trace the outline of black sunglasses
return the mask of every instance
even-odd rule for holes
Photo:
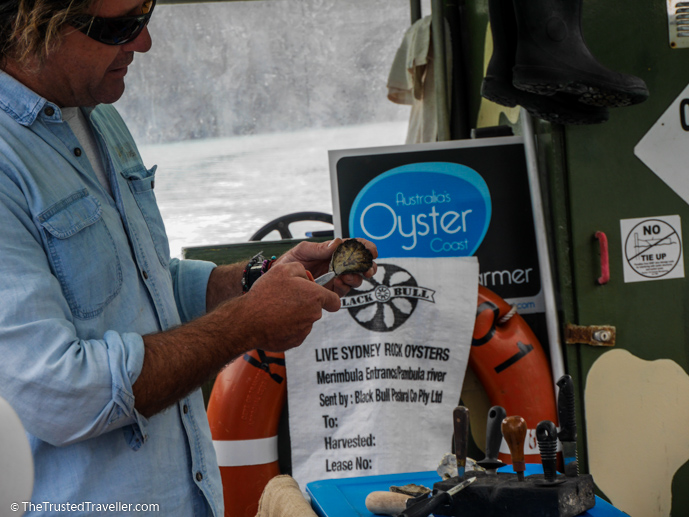
[[[136,39],[146,26],[150,19],[157,0],[146,0],[142,6],[142,14],[138,15],[106,18],[86,15],[81,15],[71,18],[70,24],[86,35],[95,40],[108,45],[123,45]]]

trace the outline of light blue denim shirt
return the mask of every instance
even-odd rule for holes
[[[206,262],[170,260],[167,238],[153,193],[155,168],[145,168],[129,132],[114,108],[104,104],[86,112],[95,130],[112,187],[112,197],[104,190],[59,108],[0,71],[0,338],[0,394],[14,407],[27,431],[34,457],[35,483],[31,506],[18,501],[28,515],[63,515],[64,504],[80,504],[84,515],[100,514],[95,504],[115,504],[112,514],[151,515],[138,505],[158,505],[160,516],[205,516],[206,502],[215,516],[223,515],[222,486],[201,393],[197,391],[166,410],[148,419],[136,412],[132,388],[143,366],[143,335],[167,329],[204,314],[207,281],[214,265]]]

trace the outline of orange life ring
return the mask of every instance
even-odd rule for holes
[[[214,383],[207,410],[211,433],[221,473],[226,517],[254,517],[257,513],[259,499],[268,481],[279,474],[277,437],[280,414],[287,398],[284,354],[253,350],[231,363],[219,373]]]
[[[286,399],[286,388],[284,354],[254,350],[237,359],[220,372],[213,387],[208,406],[208,416],[222,478],[225,503],[225,516],[230,517],[254,517],[261,494],[268,481],[280,473],[278,465],[277,438],[280,415]],[[508,415],[520,415],[526,420],[528,429],[525,457],[526,462],[540,462],[540,456],[529,452],[537,448],[534,429],[541,420],[558,421],[553,382],[549,364],[542,347],[525,321],[500,297],[485,287],[479,286],[476,320],[469,363],[486,390],[492,404],[503,406]],[[501,452],[500,460],[510,463],[510,456]]]
[[[526,420],[528,430],[525,446],[525,463],[541,463],[536,437],[536,427],[543,419],[558,423],[554,385],[549,362],[539,341],[529,326],[513,307],[487,288],[479,286],[477,313],[469,359],[469,364],[486,391],[493,405],[503,406],[507,415],[519,415]],[[498,456],[503,462],[510,463],[510,454],[507,449]]]

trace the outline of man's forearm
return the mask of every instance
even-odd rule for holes
[[[206,295],[206,306],[207,312],[210,312],[223,302],[242,294],[241,280],[244,268],[247,263],[237,263],[237,264],[217,266],[211,273],[208,283]]]
[[[142,370],[133,387],[137,410],[145,416],[150,416],[173,404],[200,386],[227,364],[243,353],[251,349],[251,306],[232,299],[242,296],[241,278],[245,266],[241,263],[218,266],[211,272],[206,291],[206,315],[187,324],[164,332],[144,336],[145,355]]]
[[[242,305],[235,300],[226,303],[223,307],[187,324],[164,332],[144,336],[145,351],[142,371],[133,386],[136,409],[145,416],[149,417],[173,404],[199,387],[209,378],[238,356],[254,347],[250,339],[251,333],[251,315],[245,314]],[[228,324],[230,319],[235,320],[236,324]]]

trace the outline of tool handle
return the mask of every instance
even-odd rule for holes
[[[525,470],[524,455],[524,446],[526,437],[527,427],[525,419],[520,416],[509,416],[502,420],[501,429],[511,453],[513,468],[515,472],[522,472]]]
[[[501,425],[506,416],[506,412],[504,408],[500,406],[494,406],[489,409],[487,420],[486,441],[486,446],[485,455],[488,460],[497,460],[503,437]]]
[[[396,516],[405,510],[407,506],[407,502],[412,496],[405,494],[386,491],[375,491],[368,494],[365,501],[365,506],[371,513],[378,514]]]
[[[543,420],[537,425],[536,434],[537,441],[539,448],[544,474],[545,481],[552,481],[556,479],[557,473],[557,430],[555,425],[552,421]]]
[[[458,472],[459,478],[463,477],[465,468],[468,449],[469,423],[469,409],[463,406],[457,406],[453,412],[454,434],[455,454],[457,462]]]
[[[559,439],[564,442],[574,442],[577,438],[577,434],[575,408],[575,397],[572,377],[566,373],[556,382],[559,388],[558,399],[558,414],[560,427],[560,431],[558,435]]]
[[[428,499],[419,502],[406,509],[403,513],[402,513],[397,517],[426,517],[432,513],[439,507],[444,504],[449,502],[451,500],[451,496],[446,492],[442,492]]]

